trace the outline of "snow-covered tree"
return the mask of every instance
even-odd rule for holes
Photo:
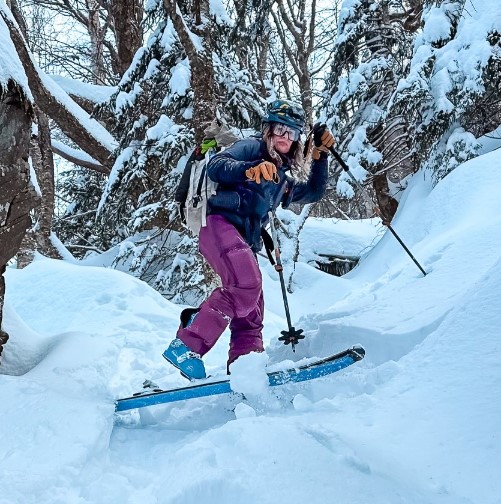
[[[116,144],[114,139],[105,128],[77,105],[36,63],[28,47],[19,25],[12,16],[10,12],[6,7],[0,14],[8,30],[10,39],[13,43],[27,79],[27,85],[34,99],[38,121],[38,147],[44,145],[40,159],[44,165],[51,155],[49,143],[47,119],[50,119],[55,122],[65,136],[72,140],[81,149],[93,155],[94,163],[103,171],[109,173],[109,167],[113,164],[114,152]],[[41,180],[45,189],[49,188],[49,194],[52,180],[48,180],[44,176]],[[49,211],[44,211],[44,221],[50,227],[51,216]],[[44,234],[47,238],[50,234],[50,228]],[[47,172],[47,165],[40,171]],[[38,156],[33,156],[35,162]],[[11,5],[16,5],[14,0]],[[46,192],[47,198],[51,197]],[[44,204],[45,208],[50,205]]]
[[[427,1],[423,16],[424,24],[422,32],[417,37],[409,70],[399,84],[391,109],[405,116],[411,127],[411,135],[418,166],[431,168],[437,180],[446,175],[460,163],[476,155],[479,147],[477,138],[495,129],[501,122],[501,21],[499,13],[499,3],[495,0],[487,0],[479,4],[465,0]]]
[[[111,241],[116,233],[112,233],[96,219],[96,212],[106,181],[106,175],[87,169],[76,166],[67,169],[60,173],[57,183],[57,193],[64,210],[55,217],[53,229],[58,238],[75,257],[82,258],[86,256],[89,251],[104,252],[111,246]]]
[[[335,56],[324,102],[324,116],[341,141],[339,148],[345,155],[352,172],[360,179],[371,180],[381,212],[388,220],[396,210],[396,202],[392,197],[392,186],[408,173],[427,167],[433,170],[436,179],[443,177],[460,163],[476,155],[479,147],[478,137],[495,129],[501,121],[500,92],[500,23],[497,2],[489,0],[481,5],[467,0],[415,0],[406,2],[354,0],[345,0],[340,14]],[[352,196],[354,191],[344,173],[337,179],[337,190],[341,195]]]
[[[390,194],[388,177],[395,183],[415,167],[410,163],[411,152],[407,122],[401,114],[389,112],[389,104],[398,82],[403,75],[409,60],[423,2],[416,0],[403,2],[390,0],[344,0],[340,12],[331,70],[327,83],[323,106],[323,115],[339,141],[338,149],[345,158],[353,174],[360,180],[367,179],[372,182],[378,205],[386,218],[390,220],[396,209],[397,202]],[[337,181],[337,193],[349,199],[342,205],[348,214],[365,216],[372,213],[371,202],[363,201],[357,210],[349,200],[355,194],[346,173],[341,173]]]

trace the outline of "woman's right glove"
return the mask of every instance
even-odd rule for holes
[[[330,152],[330,148],[334,145],[335,141],[334,137],[325,124],[320,123],[316,123],[313,128],[313,137],[314,145],[312,151],[312,159],[316,160],[320,159],[322,153],[327,154]]]
[[[276,166],[272,163],[267,161],[263,161],[257,165],[246,170],[245,174],[248,180],[256,182],[258,184],[260,184],[262,176],[266,181],[273,181],[274,183],[278,183],[279,179]]]

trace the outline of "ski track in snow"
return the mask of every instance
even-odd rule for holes
[[[161,353],[176,331],[180,307],[171,304],[143,283],[119,272],[39,258],[25,270],[8,270],[5,325],[11,336],[0,371],[2,426],[0,430],[0,504],[35,503],[258,503],[443,504],[500,504],[501,442],[498,435],[501,416],[499,396],[501,377],[499,332],[501,281],[501,184],[496,170],[501,154],[492,152],[462,165],[434,188],[418,175],[405,193],[393,226],[428,272],[425,278],[388,232],[354,271],[342,278],[332,278],[303,264],[296,267],[293,295],[288,298],[295,325],[308,334],[294,353],[275,339],[285,326],[278,279],[270,265],[262,263],[267,308],[264,336],[271,364],[329,355],[358,343],[366,347],[366,359],[343,371],[316,381],[274,388],[245,400],[230,396],[213,397],[114,414],[113,399],[136,392],[146,377],[166,388],[185,384],[185,380],[162,360]],[[208,372],[214,375],[224,372],[228,340],[227,333],[206,358]],[[472,174],[481,169],[483,178],[471,185]]]

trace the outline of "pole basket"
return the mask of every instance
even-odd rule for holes
[[[305,335],[303,333],[303,329],[295,329],[294,327],[290,327],[290,329],[281,331],[282,336],[278,338],[280,342],[283,341],[285,345],[291,344],[294,350],[294,346],[298,344],[300,340],[305,338]]]

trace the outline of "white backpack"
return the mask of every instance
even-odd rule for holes
[[[211,196],[216,194],[217,183],[212,181],[207,174],[207,165],[210,159],[215,153],[211,148],[205,155],[203,159],[193,161],[191,168],[189,187],[184,207],[184,214],[186,221],[186,226],[194,235],[198,235],[201,228],[206,226],[207,208],[207,204],[208,200]]]

